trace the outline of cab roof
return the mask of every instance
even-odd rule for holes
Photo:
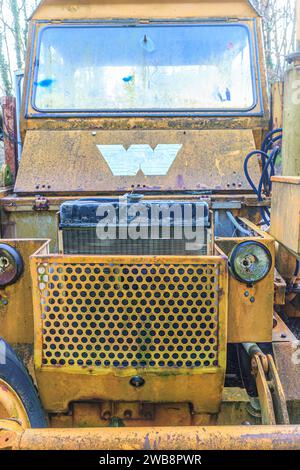
[[[259,16],[258,13],[250,1],[246,0],[137,0],[42,0],[30,19],[37,20],[92,20],[104,18],[138,18],[142,19],[177,18],[252,18]]]

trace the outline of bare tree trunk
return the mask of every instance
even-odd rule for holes
[[[20,8],[20,11],[22,11],[24,24],[23,33],[23,40],[25,47],[26,48],[28,36],[28,16],[26,0],[23,0],[23,2]]]
[[[271,84],[275,82],[283,79],[286,68],[286,56],[291,53],[294,49],[296,32],[295,28],[296,20],[296,14],[295,12],[296,4],[295,0],[287,0],[279,3],[278,0],[252,0],[253,5],[257,8],[263,19],[263,25],[267,65],[269,80]]]
[[[17,66],[19,70],[23,67],[24,51],[22,40],[21,30],[20,17],[20,12],[17,0],[9,0],[9,4],[12,15],[13,21],[12,30],[14,38],[15,43],[15,47]]]
[[[5,94],[9,96],[12,95],[12,90],[9,65],[7,61],[4,53],[3,42],[3,34],[1,31],[0,36],[0,73],[1,79],[3,86],[3,90]]]

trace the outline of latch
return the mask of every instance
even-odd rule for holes
[[[33,206],[33,210],[38,211],[45,211],[49,210],[49,203],[48,199],[42,196],[36,196],[35,201]]]

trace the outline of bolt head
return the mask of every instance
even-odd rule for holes
[[[133,376],[130,381],[130,385],[131,385],[136,388],[140,388],[145,385],[145,380],[140,376]]]

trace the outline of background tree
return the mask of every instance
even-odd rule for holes
[[[295,0],[252,0],[253,5],[255,6],[263,18],[263,27],[265,46],[266,59],[268,70],[268,77],[270,83],[283,80],[287,64],[285,59],[287,55],[294,51],[296,39],[296,4]]]
[[[28,19],[34,9],[38,4],[40,0],[0,0],[0,95],[6,94],[10,96],[13,92],[13,70],[20,70],[24,68],[28,29]]]

